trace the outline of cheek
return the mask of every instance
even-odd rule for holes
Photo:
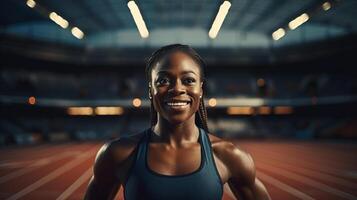
[[[159,91],[161,90],[157,88],[152,88],[151,92],[153,105],[156,112],[157,110],[157,113],[160,109],[161,105],[160,99],[162,99],[162,94],[160,93],[163,93]]]
[[[194,102],[192,106],[195,110],[199,107],[200,102],[200,98],[198,97],[197,97]]]
[[[203,91],[202,93],[202,88],[199,86],[195,87],[190,90],[190,95],[194,97],[194,98],[198,98],[202,95]]]
[[[200,101],[201,101],[200,97],[202,94],[202,89],[199,87],[195,87],[197,88],[192,89],[190,93],[190,97],[191,95],[194,99],[192,106],[193,110],[196,111],[197,111],[198,107],[199,109]]]

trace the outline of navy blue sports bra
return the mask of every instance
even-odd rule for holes
[[[151,129],[148,129],[139,143],[137,147],[136,158],[128,175],[128,177],[124,185],[124,196],[125,200],[196,200],[217,200],[222,198],[223,192],[223,186],[214,161],[210,142],[207,133],[201,128],[199,132],[199,141],[201,148],[201,163],[199,168],[192,173],[181,175],[164,175],[155,172],[148,167],[147,161],[148,143],[150,139]]]

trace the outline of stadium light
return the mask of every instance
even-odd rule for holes
[[[120,115],[124,113],[124,109],[121,107],[96,107],[95,110],[94,109],[96,115]]]
[[[65,29],[68,28],[69,24],[69,22],[65,19],[59,15],[55,12],[50,12],[49,14],[49,18],[58,25]],[[82,39],[84,36],[84,34],[82,30],[81,30],[77,27],[73,27],[71,30],[72,35],[77,38],[80,39]],[[32,8],[33,8],[37,5],[35,1],[33,0],[27,0],[26,5]],[[43,7],[41,7],[42,11],[41,12],[42,14],[47,13],[48,13],[47,9]]]
[[[82,39],[84,35],[84,33],[77,27],[73,27],[71,30],[73,36],[74,36],[79,39]]]
[[[288,23],[290,29],[293,30],[295,29],[307,21],[308,21],[309,17],[309,15],[305,13],[302,14],[290,22],[289,21],[289,25]]]
[[[36,98],[33,96],[32,96],[28,98],[28,103],[31,105],[35,105],[36,103]]]
[[[217,105],[217,101],[216,98],[211,98],[210,100],[209,98],[208,105],[211,107],[215,107]]]
[[[254,109],[251,107],[228,107],[227,110],[227,114],[232,115],[250,115],[254,114]]]
[[[272,37],[274,40],[278,40],[285,36],[285,30],[282,28],[280,28],[278,29],[272,33]]]
[[[49,18],[53,21],[60,26],[65,29],[68,27],[68,21],[61,17],[61,16],[54,12],[52,12],[49,14]]]
[[[327,11],[328,10],[331,8],[331,3],[330,2],[326,2],[322,4],[322,6],[323,10]]]
[[[133,17],[135,23],[142,38],[147,38],[149,35],[149,33],[144,20],[137,5],[134,0],[132,0],[128,2],[127,5],[128,6]]]
[[[28,7],[33,8],[36,6],[36,2],[33,0],[27,0],[26,4],[27,4]]]
[[[93,108],[91,107],[70,107],[67,109],[67,113],[70,115],[93,115]]]
[[[230,7],[231,7],[231,3],[228,1],[224,1],[221,5],[213,23],[208,33],[210,38],[212,39],[216,38],[225,18],[228,12]]]
[[[140,99],[138,98],[134,98],[132,102],[133,106],[136,107],[140,107],[142,103]]]

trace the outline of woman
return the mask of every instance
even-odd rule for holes
[[[237,199],[270,199],[265,187],[256,177],[254,164],[251,157],[231,143],[209,134],[207,123],[207,115],[203,100],[204,62],[194,50],[186,45],[175,44],[163,47],[155,52],[148,61],[146,73],[148,79],[149,95],[151,102],[151,128],[138,135],[127,137],[112,141],[104,145],[98,152],[94,167],[94,174],[89,184],[85,199],[113,199],[119,187],[123,185],[125,199],[129,200],[140,199],[196,199],[222,199],[223,185],[227,183]]]

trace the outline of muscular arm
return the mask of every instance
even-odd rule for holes
[[[119,181],[114,174],[115,170],[115,162],[112,155],[110,144],[106,144],[98,151],[93,168],[93,175],[89,183],[85,196],[84,200],[92,200],[101,199],[105,200],[110,199],[114,199],[117,191],[121,183]]]
[[[107,143],[103,145],[101,149],[98,151],[93,169],[93,175],[89,183],[85,196],[84,200],[108,200],[114,199],[118,189],[125,180],[133,158],[135,148],[138,142],[143,135],[144,134],[138,134],[131,137],[127,137],[118,139]]]
[[[228,184],[235,197],[240,200],[269,200],[271,199],[264,185],[256,176],[255,166],[253,160],[250,155],[242,151],[232,144],[228,144],[225,151],[224,160],[228,170],[229,174]]]

